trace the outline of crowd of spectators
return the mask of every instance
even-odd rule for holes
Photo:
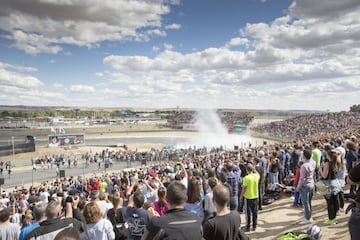
[[[251,129],[256,131],[261,132],[278,139],[300,139],[308,141],[325,141],[330,139],[338,133],[350,135],[355,134],[359,134],[360,124],[360,112],[331,112],[327,113],[318,113],[302,114],[298,116],[281,121],[275,121],[268,124],[260,125]]]
[[[175,239],[210,239],[226,233],[234,237],[242,233],[239,220],[234,219],[234,212],[239,215],[244,211],[248,217],[244,230],[250,232],[250,212],[252,216],[252,231],[256,231],[257,219],[261,219],[262,200],[266,192],[274,190],[280,183],[287,184],[285,179],[294,175],[303,157],[304,149],[319,149],[320,155],[312,157],[320,162],[316,164],[322,165],[326,158],[326,149],[338,149],[347,161],[347,172],[358,164],[360,131],[353,131],[358,115],[347,113],[330,113],[325,115],[314,114],[287,120],[269,128],[274,132],[299,128],[302,122],[302,129],[309,129],[311,135],[303,135],[291,142],[286,143],[264,144],[260,146],[244,147],[232,150],[225,150],[219,145],[211,149],[191,147],[186,149],[168,150],[151,150],[140,155],[151,156],[148,164],[137,169],[119,170],[114,169],[110,172],[98,176],[84,177],[57,178],[29,188],[18,187],[11,191],[2,191],[0,199],[0,239],[34,239],[44,235],[52,239],[63,239],[62,236],[70,235],[87,239],[113,239],[123,237],[127,239],[153,239],[162,235],[184,234]],[[118,152],[106,149],[99,153],[89,153],[82,155],[86,161],[101,161],[113,157],[122,161],[142,160],[134,157],[131,152]],[[257,198],[251,198],[243,189],[249,188],[247,174],[259,176],[258,194],[252,193]],[[220,224],[221,220],[211,220],[216,215],[221,216],[231,214],[232,224],[221,227],[224,233],[214,232],[214,224]],[[250,210],[243,202],[252,203]],[[181,224],[173,219],[182,219],[185,224]],[[67,227],[74,226],[70,232]],[[353,187],[352,194],[358,189]],[[177,231],[171,230],[176,225]],[[171,159],[172,154],[177,157]]]

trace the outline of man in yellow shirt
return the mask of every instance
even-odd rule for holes
[[[240,199],[244,199],[244,205],[246,217],[246,226],[244,229],[245,233],[246,232],[250,231],[251,219],[252,216],[252,230],[254,231],[256,230],[257,222],[258,204],[258,200],[259,194],[258,187],[260,176],[257,172],[252,164],[248,164],[246,165],[247,175],[244,177],[243,182],[242,190],[241,194]]]
[[[320,177],[319,172],[319,168],[321,164],[321,160],[322,154],[320,150],[319,149],[319,145],[320,145],[318,141],[314,141],[312,144],[312,159],[316,162],[315,175],[315,181],[318,181]]]
[[[99,188],[101,192],[105,193],[105,192],[107,188],[107,186],[106,179],[104,178],[99,185]]]

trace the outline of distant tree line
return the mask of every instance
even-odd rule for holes
[[[19,110],[15,111],[3,110],[5,111],[0,111],[0,118],[5,118],[9,117],[16,118],[38,118],[57,117],[61,117],[71,119],[85,119],[83,118],[92,119],[108,119],[125,118],[125,117],[138,114],[143,112],[138,112],[130,110],[123,111],[117,110],[83,110],[76,109],[72,110],[63,110],[41,111],[23,111]],[[163,118],[167,119],[174,111],[165,110],[163,111],[156,111],[150,114],[150,116]]]
[[[354,104],[354,105],[350,107],[350,112],[360,112],[360,104]]]
[[[85,119],[83,118],[92,119],[108,119],[125,118],[126,116],[135,115],[143,112],[139,111],[139,112],[129,109],[121,111],[119,110],[94,110],[66,109],[63,110],[55,109],[54,110],[38,111],[21,111],[23,110],[10,111],[8,110],[0,111],[0,118],[12,117],[13,118],[36,118],[57,117],[55,116],[74,119]],[[253,117],[264,115],[289,116],[294,115],[294,112],[288,111],[269,111],[261,112],[251,111],[247,113]],[[172,110],[157,110],[149,114],[152,117],[160,117],[163,119],[167,119],[176,111]],[[350,112],[360,112],[360,104],[355,104],[350,107]]]

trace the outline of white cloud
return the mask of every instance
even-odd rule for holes
[[[230,47],[245,45],[247,48],[250,41],[246,38],[242,38],[238,37],[236,38],[229,39],[231,40],[225,44],[226,49],[227,48],[232,48]]]
[[[91,93],[95,92],[95,88],[91,86],[81,85],[74,85],[70,86],[69,90],[73,92],[87,93]]]
[[[169,29],[176,30],[181,28],[181,24],[172,23],[174,24],[167,25],[166,24],[165,29]]]
[[[2,62],[0,62],[0,69],[10,69],[21,72],[35,72],[38,70],[35,68],[31,67],[27,67],[16,65],[6,63]]]
[[[360,91],[360,19],[358,15],[360,9],[358,1],[318,0],[315,5],[311,0],[296,1],[289,7],[287,15],[280,17],[269,23],[250,23],[239,30],[239,36],[229,38],[224,45],[214,46],[199,51],[195,46],[191,53],[183,53],[174,48],[170,39],[164,39],[164,43],[154,43],[150,55],[109,55],[102,60],[106,70],[102,71],[97,69],[93,75],[101,78],[101,83],[82,85],[63,86],[58,84],[59,92],[52,92],[46,96],[61,96],[66,93],[66,99],[75,99],[78,104],[97,104],[101,106],[124,104],[142,106],[165,105],[195,107],[210,105],[216,107],[269,108],[302,109],[300,108],[343,110],[347,102],[355,103]],[[132,41],[149,40],[151,36],[166,36],[166,30],[183,28],[180,24],[163,25],[161,17],[169,12],[169,1],[162,0],[132,2],[123,9],[119,6],[125,1],[86,1],[82,10],[76,1],[69,0],[61,3],[61,8],[73,10],[62,16],[52,8],[60,3],[56,1],[51,4],[38,2],[34,5],[44,7],[50,17],[43,20],[43,12],[37,11],[34,6],[20,4],[21,10],[10,15],[2,9],[15,9],[7,2],[0,11],[0,24],[7,31],[9,39],[13,39],[16,46],[33,55],[42,52],[53,53],[64,52],[63,43],[79,46],[96,47],[104,41]],[[24,77],[38,89],[37,94],[42,94],[42,81],[20,72],[36,71],[36,69],[0,63],[0,81],[6,82],[6,87],[1,91],[18,91],[29,99],[31,95],[19,89],[24,83]],[[92,102],[86,102],[86,96],[91,96]]]
[[[7,1],[3,2],[0,10],[0,27],[7,32],[7,38],[13,41],[13,46],[24,51],[29,54],[35,55],[41,53],[57,54],[63,50],[62,44],[67,44],[79,46],[96,47],[103,41],[113,41],[148,40],[150,36],[154,35],[161,36],[166,36],[166,32],[158,29],[147,30],[150,28],[162,28],[162,16],[169,13],[171,4],[179,4],[178,1],[157,0],[149,1],[103,0],[105,1],[89,0],[69,0],[67,1]],[[169,27],[176,28],[176,24]]]
[[[34,77],[29,75],[25,75],[19,72],[12,71],[8,70],[5,68],[1,68],[1,65],[0,67],[0,82],[1,86],[0,91],[9,86],[12,86],[17,88],[26,89],[37,88],[43,85],[43,82],[42,82],[38,79]]]

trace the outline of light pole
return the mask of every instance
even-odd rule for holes
[[[14,142],[14,136],[12,136],[12,154],[13,152],[12,157],[12,162],[10,162],[9,167],[9,177],[10,179],[11,170],[11,166],[15,159],[15,155]]]
[[[34,186],[33,181],[34,183],[34,167],[32,165],[32,188]]]

